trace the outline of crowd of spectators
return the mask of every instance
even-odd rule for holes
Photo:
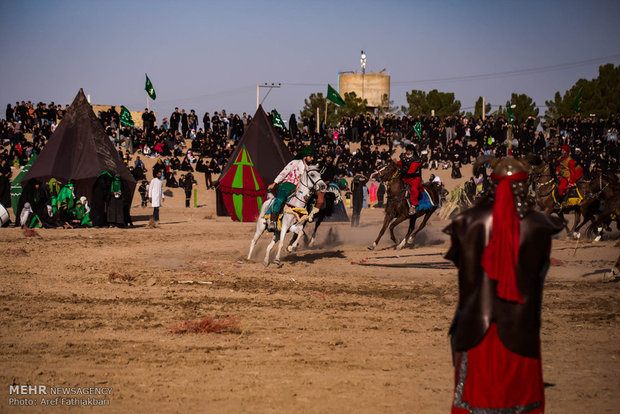
[[[508,119],[491,115],[483,119],[464,116],[436,117],[420,117],[389,115],[380,118],[370,113],[353,117],[343,117],[336,127],[321,126],[319,134],[315,129],[316,121],[312,118],[302,118],[298,124],[292,116],[289,130],[276,128],[291,151],[295,153],[309,144],[316,148],[317,160],[333,155],[338,176],[352,177],[358,174],[369,175],[389,159],[397,156],[406,144],[413,143],[423,162],[423,169],[452,169],[453,178],[460,178],[462,166],[471,163],[479,156],[485,154],[503,156],[509,151],[516,156],[534,153],[549,160],[556,159],[561,145],[569,145],[586,172],[595,166],[607,171],[618,171],[618,120],[615,115],[606,118],[573,116],[545,121],[531,117],[519,124],[512,125]],[[211,186],[211,174],[218,174],[252,119],[249,115],[227,114],[226,110],[206,114],[200,119],[193,109],[189,111],[175,109],[169,118],[165,116],[159,124],[154,113],[146,110],[142,116],[143,128],[130,128],[120,124],[119,112],[113,107],[97,114],[110,139],[116,146],[137,180],[146,179],[146,171],[138,157],[160,157],[165,180],[174,186],[175,170],[205,172],[207,186]],[[6,118],[0,122],[0,140],[4,145],[0,150],[0,157],[14,167],[24,165],[33,153],[39,153],[67,110],[53,103],[32,105],[23,102],[14,106],[7,105]],[[32,133],[32,140],[25,140],[25,133]],[[419,136],[414,127],[418,123],[421,127]]]

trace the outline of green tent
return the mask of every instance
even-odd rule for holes
[[[12,182],[10,191],[11,197],[11,203],[13,211],[16,218],[18,215],[18,203],[23,191],[21,184],[23,178],[30,169],[33,163],[37,157],[37,154],[33,154],[28,163],[24,166],[22,170]]]

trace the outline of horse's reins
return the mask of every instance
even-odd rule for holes
[[[319,180],[314,181],[307,172],[304,174],[307,180],[309,180],[312,185],[312,187],[308,186],[307,182],[305,184],[303,181],[299,181],[309,190],[314,189],[314,188]],[[296,191],[294,197],[295,198],[301,202],[304,203],[307,201],[302,199],[297,196],[298,192],[299,191]]]
[[[536,174],[538,180],[539,179],[547,175],[551,178],[549,180],[543,183],[541,183],[537,182],[537,186],[540,188],[547,186],[554,183],[554,179],[550,171],[550,169],[548,165],[546,165],[542,172],[540,174]],[[553,185],[548,192],[544,194],[537,194],[538,197],[546,197],[550,195],[553,191]]]

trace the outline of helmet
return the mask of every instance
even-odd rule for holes
[[[493,174],[500,177],[510,176],[518,173],[525,172],[527,175],[528,168],[525,163],[514,158],[503,158],[497,162],[494,166],[493,170]]]

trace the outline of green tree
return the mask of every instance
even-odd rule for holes
[[[509,105],[515,118],[514,123],[517,125],[524,123],[530,116],[536,119],[535,125],[538,125],[539,119],[539,110],[532,98],[524,94],[520,94],[512,93],[510,101],[507,101],[505,107],[500,106],[497,111],[493,112],[494,117],[503,116],[508,123],[510,120],[508,109]]]
[[[339,107],[337,108],[336,113],[339,119],[344,116],[354,116],[365,113],[367,109],[367,100],[361,98],[357,96],[355,92],[349,92],[344,94],[343,98],[345,102],[345,106]]]
[[[394,105],[394,101],[389,99],[387,94],[383,94],[381,101],[381,104],[378,109],[378,116],[381,118],[385,117],[385,115],[390,114],[398,114],[400,111],[398,107]]]
[[[439,92],[436,88],[427,93],[420,90],[414,90],[406,93],[406,97],[408,106],[402,106],[401,111],[406,115],[411,115],[415,117],[423,115],[430,115],[434,109],[435,115],[441,118],[448,116],[455,116],[460,115],[461,102],[455,99],[454,93]]]
[[[553,100],[546,101],[547,109],[544,115],[550,119],[562,116],[572,116],[576,114],[575,105],[575,101],[580,90],[583,91],[580,101],[580,113],[587,115],[592,113],[602,117],[607,117],[620,111],[620,66],[615,66],[610,63],[599,67],[599,74],[597,78],[590,80],[580,79],[568,90],[562,96],[560,92],[556,92]]]
[[[475,119],[481,118],[482,116],[482,104],[483,98],[479,97],[475,104],[474,114],[473,115]],[[485,104],[485,116],[489,116],[487,115],[490,114],[491,110],[491,105],[488,101]]]
[[[354,92],[344,94],[343,98],[346,106],[340,107],[330,101],[327,101],[326,97],[321,93],[312,93],[308,98],[304,100],[304,106],[300,113],[301,118],[306,117],[310,118],[312,116],[316,117],[318,107],[319,114],[322,125],[324,123],[326,102],[328,102],[327,109],[327,126],[337,126],[343,116],[353,116],[366,112],[367,104],[367,100],[357,97]]]
[[[317,109],[318,108],[321,121],[323,123],[325,115],[325,106],[327,101],[325,96],[320,92],[318,93],[312,93],[308,98],[304,100],[304,106],[300,113],[300,120],[304,117],[311,118],[313,115],[316,119]],[[336,125],[339,121],[338,115],[336,113],[336,105],[329,101],[327,108],[327,125]]]

